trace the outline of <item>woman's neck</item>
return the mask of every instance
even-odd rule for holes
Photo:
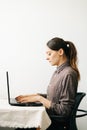
[[[65,57],[62,57],[60,60],[59,64],[57,65],[59,66],[63,64],[69,60]]]

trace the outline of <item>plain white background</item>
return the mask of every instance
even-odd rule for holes
[[[52,74],[56,67],[52,67],[46,60],[45,49],[47,41],[54,37],[60,37],[64,39],[64,40],[68,40],[72,41],[76,45],[78,52],[78,59],[79,57],[78,64],[81,75],[81,79],[79,83],[78,90],[78,91],[82,91],[87,93],[87,78],[86,74],[87,60],[86,61],[87,51],[86,47],[87,41],[87,1],[85,0],[0,0],[0,98],[7,98],[6,74],[4,73],[7,71],[9,72],[11,95],[12,97],[16,96],[20,94],[36,93],[40,92],[41,93],[46,93],[46,90],[50,79]],[[84,117],[79,119],[78,118],[77,122],[79,130],[86,130],[87,128],[87,117]],[[87,95],[82,102],[80,106],[81,108],[86,109],[87,109]],[[2,129],[1,127],[0,130]]]

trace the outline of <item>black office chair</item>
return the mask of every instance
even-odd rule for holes
[[[85,95],[86,97],[86,93],[82,92],[78,92],[76,96],[74,109],[73,110],[69,118],[64,117],[62,116],[52,115],[50,116],[52,123],[48,130],[58,130],[56,129],[61,130],[78,130],[76,123],[76,118],[82,117],[87,115],[87,111],[80,109],[78,109],[79,105],[80,105],[81,101],[82,100]],[[77,111],[83,112],[83,114],[76,115],[77,113]]]

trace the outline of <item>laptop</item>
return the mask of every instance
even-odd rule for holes
[[[42,106],[43,104],[39,102],[27,102],[25,103],[17,102],[15,98],[11,98],[10,95],[10,90],[9,83],[9,79],[8,70],[6,73],[7,84],[7,88],[8,98],[8,103],[13,106]]]

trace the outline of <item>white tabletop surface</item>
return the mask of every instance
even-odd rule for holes
[[[35,127],[36,128],[40,127],[41,129],[42,130],[46,130],[44,129],[48,128],[51,123],[51,121],[46,111],[44,106],[34,107],[36,106],[32,107],[28,106],[29,107],[25,106],[27,107],[22,106],[24,107],[18,106],[13,106],[9,105],[7,100],[5,99],[0,99],[0,126],[3,127],[8,127],[19,128],[17,127],[22,128],[31,128]]]

